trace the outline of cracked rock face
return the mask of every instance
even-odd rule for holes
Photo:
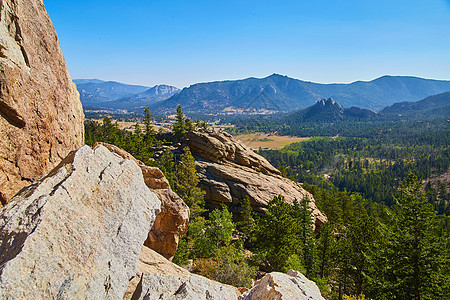
[[[146,185],[140,169],[134,161],[120,157],[102,146],[92,149],[86,146],[70,153],[57,167],[34,183],[23,189],[4,207],[0,211],[0,299],[47,299],[51,298],[72,299],[118,299],[123,297],[132,277],[136,275],[137,266],[143,244],[160,209],[161,202]]]
[[[41,0],[1,0],[0,5],[0,171],[0,201],[3,205],[22,188],[28,185],[54,167],[72,150],[84,145],[83,112],[78,92],[70,77],[54,28]]]
[[[327,218],[316,206],[313,196],[305,190],[297,183],[281,176],[279,171],[274,167],[263,157],[257,154],[227,133],[215,132],[204,133],[200,132],[193,132],[188,134],[188,142],[192,153],[196,158],[197,172],[199,176],[201,189],[205,191],[205,201],[214,207],[223,203],[227,205],[232,212],[239,212],[240,202],[245,196],[249,198],[254,211],[260,212],[264,211],[269,201],[279,195],[284,196],[287,203],[293,203],[295,199],[300,201],[306,197],[310,197],[310,203],[316,226],[327,222]]]

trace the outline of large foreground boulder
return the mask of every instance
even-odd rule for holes
[[[186,233],[189,220],[190,212],[189,208],[179,196],[171,190],[169,183],[160,169],[153,167],[147,166],[142,162],[136,159],[130,154],[122,149],[110,144],[99,142],[94,145],[94,149],[101,145],[107,148],[112,152],[117,154],[123,158],[130,159],[136,162],[141,169],[146,184],[157,196],[161,202],[161,211],[157,216],[152,228],[145,243],[145,245],[156,251],[167,259],[171,260],[176,252],[179,240],[182,234]]]
[[[142,251],[136,276],[132,279],[125,295],[124,299],[143,299],[147,300],[160,299],[218,300],[234,300],[238,299],[239,294],[238,290],[234,287],[217,282],[198,275],[192,274],[180,267],[170,262],[160,255],[152,250],[144,246]]]
[[[205,200],[210,206],[215,207],[223,203],[227,205],[231,211],[236,212],[240,210],[240,201],[245,197],[249,197],[253,210],[260,212],[264,211],[269,201],[279,195],[283,196],[288,203],[292,203],[296,200],[300,201],[306,197],[310,197],[310,204],[316,225],[320,225],[327,221],[327,217],[316,207],[313,196],[305,190],[297,183],[281,176],[279,171],[275,168],[263,157],[255,153],[241,142],[225,132],[201,132],[195,131],[187,135],[189,147],[196,160],[197,172],[199,176],[201,189],[206,192]]]
[[[86,146],[70,153],[55,169],[29,186],[23,189],[4,207],[0,211],[0,299],[119,299],[123,297],[132,277],[136,275],[137,266],[143,244],[162,205],[156,196],[146,185],[140,169],[134,161],[120,157],[102,146],[92,149]]]
[[[255,283],[253,288],[242,295],[239,299],[252,300],[268,299],[285,300],[325,300],[322,296],[315,282],[309,280],[301,273],[290,269],[287,274],[276,272],[274,272],[267,274],[261,279]]]
[[[82,146],[84,142],[83,111],[77,90],[71,79],[52,23],[46,11],[42,0],[1,0],[0,5],[0,169],[0,201],[3,205],[21,189],[52,169],[72,150]]]

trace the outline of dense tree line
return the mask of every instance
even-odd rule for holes
[[[352,195],[334,190],[325,190],[315,186],[307,186],[314,196],[319,207],[328,213],[329,220],[316,234],[312,232],[310,212],[305,201],[291,205],[285,203],[280,197],[275,197],[270,203],[264,216],[256,217],[250,233],[252,244],[249,248],[254,254],[252,261],[264,271],[283,271],[292,268],[300,270],[316,281],[327,298],[340,300],[345,295],[364,295],[370,299],[435,299],[449,297],[449,233],[438,230],[442,217],[438,217],[421,189],[421,184],[411,172],[400,185],[400,192],[392,208],[379,204],[368,205],[369,201],[358,195]]]
[[[292,144],[280,150],[262,150],[258,152],[265,157],[276,167],[281,167],[286,171],[286,175],[297,181],[318,185],[324,187],[331,184],[342,190],[359,193],[364,197],[374,202],[380,202],[390,205],[394,203],[394,198],[398,192],[398,183],[407,176],[410,170],[422,180],[448,172],[450,165],[450,148],[448,144],[442,145],[423,143],[404,143],[403,139],[396,140],[390,139],[380,139],[377,135],[369,138],[346,137],[330,138],[314,138],[308,141]],[[450,206],[446,189],[439,186],[427,185],[430,200],[440,214],[450,214]],[[433,134],[432,131],[423,134]]]

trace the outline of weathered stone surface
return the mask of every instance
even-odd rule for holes
[[[84,144],[84,117],[78,93],[71,79],[53,26],[41,0],[1,0],[0,5],[0,169],[0,201],[4,204],[17,192],[57,165],[70,151]]]
[[[206,160],[219,163],[226,163],[230,162],[238,165],[247,167],[259,172],[281,175],[280,171],[274,167],[263,157],[255,153],[241,142],[226,132],[201,132],[197,131],[195,132],[190,132],[187,136],[190,141],[190,148],[192,153]]]
[[[133,160],[141,169],[146,184],[149,188],[154,189],[170,189],[169,183],[160,169],[153,167],[147,166],[142,162],[136,159],[130,154],[124,150],[114,145],[102,142],[98,142],[94,145],[94,149],[100,145],[104,146],[112,152],[117,154],[123,158]]]
[[[156,251],[168,259],[172,259],[176,251],[179,240],[182,234],[186,233],[190,214],[189,208],[179,196],[171,190],[170,186],[162,171],[157,168],[148,166],[136,159],[127,152],[113,145],[105,143],[96,143],[94,149],[100,145],[107,147],[110,151],[115,153],[124,158],[130,159],[136,162],[141,169],[146,185],[157,195],[161,202],[161,212],[158,214],[151,231],[149,233],[145,245]]]
[[[0,299],[47,299],[51,298],[72,299],[117,299],[122,298],[129,284],[129,280],[136,274],[137,266],[143,244],[160,208],[160,202],[154,193],[146,186],[140,169],[133,160],[124,159],[112,153],[104,147],[100,146],[93,150],[86,145],[78,150],[70,153],[55,169],[29,186],[23,189],[4,207],[0,211]]]
[[[148,247],[144,246],[139,259],[137,272],[130,282],[124,297],[124,300],[132,299],[133,295],[141,292],[136,290],[141,281],[143,273],[150,273],[148,274],[156,273],[169,275],[173,275],[177,276],[181,278],[186,278],[190,276],[190,274],[187,270],[182,268],[177,265],[170,262],[164,257]]]
[[[153,226],[144,244],[162,255],[171,261],[177,249],[177,247],[181,235],[186,233],[189,220],[190,212],[189,207],[184,202],[176,193],[169,189],[152,189],[161,201],[161,211],[157,216]]]
[[[188,140],[191,151],[196,158],[197,171],[200,181],[199,186],[206,192],[205,199],[210,205],[214,206],[224,203],[229,206],[231,211],[239,210],[240,200],[245,197],[249,198],[254,211],[262,212],[273,197],[279,195],[284,196],[287,202],[292,203],[296,198],[299,202],[306,197],[309,197],[316,225],[320,225],[327,221],[326,216],[317,209],[312,195],[306,191],[298,184],[281,176],[279,171],[275,168],[264,158],[257,154],[227,133],[212,132],[208,133],[193,132],[188,135]]]
[[[192,274],[180,267],[170,262],[152,250],[144,246],[142,252],[136,277],[132,279],[125,295],[124,299],[144,299],[148,300],[157,299],[174,299],[209,300],[218,299],[216,300],[238,299],[239,294],[236,288],[213,281],[201,276]]]
[[[254,283],[254,287],[240,296],[240,299],[250,300],[261,299],[265,299],[269,300],[273,299],[282,300],[325,300],[322,296],[319,289],[316,284],[305,277],[304,275],[297,271],[289,270],[287,274],[275,272],[267,274],[261,279]]]

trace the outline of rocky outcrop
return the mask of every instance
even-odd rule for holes
[[[84,117],[78,92],[71,80],[54,28],[41,0],[1,0],[0,5],[0,171],[0,201],[4,204],[22,188],[28,185],[57,165],[70,151],[79,147],[84,143]]]
[[[18,193],[7,205],[0,210],[0,299],[118,299],[123,297],[132,277],[136,275],[137,266],[143,244],[160,208],[161,203],[153,192],[148,189],[139,168],[134,161],[117,156],[101,145],[93,150],[86,145],[78,150],[70,153],[55,169]]]
[[[180,197],[174,192],[169,189],[152,189],[161,201],[161,211],[157,216],[153,226],[144,244],[162,255],[171,261],[176,251],[181,235],[186,233],[189,220],[190,212],[188,207]]]
[[[244,293],[239,299],[252,300],[260,299],[295,300],[325,300],[322,296],[315,282],[311,281],[298,271],[289,270],[287,274],[274,272],[267,274],[261,279],[257,281],[252,289]]]
[[[258,172],[275,175],[281,175],[280,171],[274,167],[263,157],[255,153],[241,142],[226,132],[204,132],[196,131],[188,133],[188,138],[190,142],[190,146],[191,152],[197,156],[209,161],[222,164],[232,163],[238,166],[246,167]]]
[[[136,276],[132,279],[125,295],[124,299],[174,299],[211,300],[215,299],[220,300],[231,300],[238,299],[239,294],[236,288],[213,281],[201,276],[192,274],[180,267],[170,262],[152,250],[144,246],[142,251]]]
[[[239,211],[240,202],[244,197],[248,197],[254,210],[258,212],[264,211],[269,201],[279,195],[284,196],[287,202],[292,203],[296,199],[300,201],[306,197],[310,198],[316,225],[319,225],[327,221],[326,216],[317,209],[312,195],[306,191],[298,184],[281,176],[279,171],[270,164],[266,159],[252,151],[241,142],[224,132],[191,132],[187,137],[191,151],[196,158],[197,170],[200,181],[199,186],[206,192],[205,199],[212,207],[225,203],[231,211]]]
[[[162,172],[157,168],[147,166],[140,161],[135,159],[131,154],[113,145],[102,143],[96,143],[95,148],[101,145],[106,147],[112,152],[117,154],[123,158],[130,159],[136,162],[141,169],[146,185],[157,195],[161,202],[161,211],[157,216],[153,226],[148,235],[145,245],[156,251],[168,259],[172,259],[176,251],[179,240],[182,234],[186,233],[190,214],[189,208],[179,196],[171,190],[169,183]]]

